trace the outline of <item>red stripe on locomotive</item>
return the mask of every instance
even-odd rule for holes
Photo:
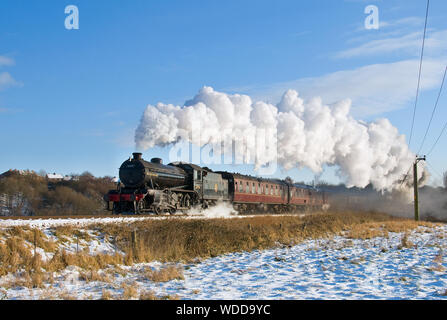
[[[109,194],[108,197],[108,201],[114,202],[127,201],[139,201],[143,199],[144,198],[144,194]]]

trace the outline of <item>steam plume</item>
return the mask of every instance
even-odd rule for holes
[[[387,119],[380,119],[370,123],[356,120],[350,115],[351,102],[348,98],[331,105],[325,105],[319,97],[305,102],[294,89],[286,91],[277,105],[260,101],[254,102],[248,95],[230,94],[215,91],[210,87],[203,87],[193,99],[186,102],[183,107],[160,103],[154,106],[148,104],[135,134],[136,147],[143,150],[156,146],[165,146],[180,141],[189,141],[199,146],[220,144],[222,140],[231,141],[237,146],[235,152],[251,154],[255,164],[259,167],[277,159],[279,165],[285,169],[308,167],[317,174],[321,173],[325,164],[338,167],[338,174],[348,186],[364,187],[371,183],[376,190],[391,190],[397,188],[413,162],[415,155],[409,150],[404,137]],[[267,145],[260,150],[253,138],[260,132],[266,132]],[[195,128],[200,128],[200,136],[194,133]],[[409,179],[412,174],[412,169],[409,174]],[[276,144],[268,143],[273,140]]]

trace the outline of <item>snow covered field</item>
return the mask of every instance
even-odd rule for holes
[[[268,250],[227,254],[190,264],[178,264],[184,271],[184,280],[173,280],[165,282],[152,282],[146,277],[148,270],[157,270],[166,266],[158,262],[136,264],[103,271],[107,279],[92,281],[81,280],[82,269],[72,266],[54,274],[54,282],[51,287],[39,288],[12,287],[7,289],[2,289],[3,284],[11,280],[12,274],[0,278],[0,299],[41,299],[58,298],[99,299],[103,297],[105,291],[114,299],[122,298],[124,291],[130,287],[135,291],[133,295],[137,299],[143,292],[150,292],[159,297],[187,299],[447,299],[447,263],[443,255],[446,250],[447,238],[447,225],[441,225],[434,228],[421,227],[410,232],[406,238],[403,233],[389,233],[387,237],[380,237],[364,240],[339,236],[329,239],[309,240],[294,246],[288,247],[281,246]],[[96,252],[110,252],[115,249],[105,240],[93,240],[87,244],[92,254]],[[75,250],[72,244],[67,250]]]

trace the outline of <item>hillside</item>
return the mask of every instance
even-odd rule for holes
[[[0,215],[7,216],[24,216],[37,215],[42,216],[96,214],[98,215],[106,213],[103,196],[107,191],[116,187],[111,177],[104,177],[98,178],[86,172],[71,180],[51,180],[33,173],[24,174],[14,170],[12,174],[3,174],[0,178]]]

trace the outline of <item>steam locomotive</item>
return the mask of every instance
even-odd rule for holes
[[[119,170],[119,182],[116,190],[110,190],[104,197],[108,209],[114,214],[130,213],[135,214],[154,213],[158,215],[162,213],[173,214],[178,211],[187,211],[196,206],[204,208],[214,205],[219,201],[231,202],[236,210],[242,213],[261,212],[270,212],[279,213],[310,209],[320,209],[328,203],[326,193],[311,186],[295,184],[288,180],[272,179],[267,179],[221,171],[212,172],[209,168],[183,162],[174,162],[164,166],[160,158],[152,158],[150,162],[144,160],[141,153],[133,153],[133,157],[123,162]]]

